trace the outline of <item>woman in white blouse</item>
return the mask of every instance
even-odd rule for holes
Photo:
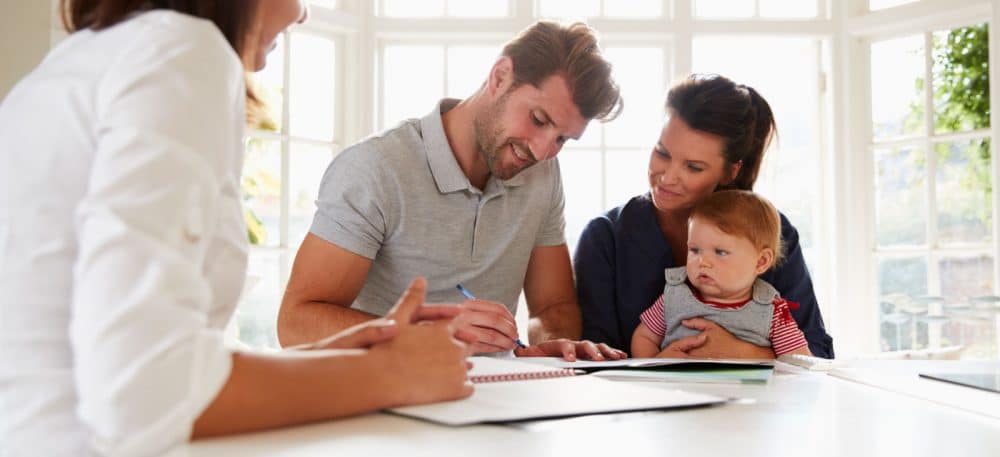
[[[62,0],[60,7],[70,35],[0,103],[0,423],[0,455],[146,455],[159,453],[191,438],[242,432],[350,415],[392,406],[460,398],[471,393],[464,360],[466,345],[454,338],[449,322],[453,308],[423,305],[423,280],[416,280],[390,317],[356,327],[305,348],[273,355],[233,352],[223,346],[221,330],[234,310],[245,273],[247,249],[239,192],[245,100],[244,71],[261,69],[278,33],[307,15],[301,0]]]

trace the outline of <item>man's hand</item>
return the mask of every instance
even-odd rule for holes
[[[508,351],[514,348],[516,339],[518,338],[516,325],[514,317],[507,308],[502,304],[485,300],[470,299],[453,308],[457,314],[452,323],[457,333],[461,333],[460,339],[469,342],[471,351],[475,353],[488,353]],[[466,335],[471,337],[471,341],[466,339]]]
[[[578,359],[601,360],[617,360],[627,358],[627,353],[613,348],[604,343],[594,343],[588,340],[576,341],[565,339],[556,339],[513,350],[515,355],[520,357],[551,356],[561,357],[568,361],[574,361]]]

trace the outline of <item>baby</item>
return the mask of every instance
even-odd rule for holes
[[[632,335],[632,357],[655,357],[671,343],[684,337],[697,335],[697,331],[683,326],[682,321],[698,317],[713,321],[740,339],[759,346],[771,347],[776,356],[787,354],[811,355],[804,336],[789,312],[789,308],[796,309],[798,305],[781,298],[775,288],[758,277],[780,261],[782,252],[780,218],[776,209],[766,200],[749,191],[728,190],[716,192],[694,207],[688,221],[688,249],[686,266],[665,269],[666,283],[663,295],[641,315],[641,323]]]

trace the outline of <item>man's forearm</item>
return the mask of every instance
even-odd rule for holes
[[[284,347],[310,343],[326,337],[352,326],[379,317],[355,309],[326,302],[307,302],[288,306],[282,306],[278,316],[277,331],[280,344]]]
[[[529,318],[529,337],[532,344],[559,338],[564,338],[572,340],[580,340],[582,331],[582,321],[579,307],[574,303],[562,303],[549,306]]]

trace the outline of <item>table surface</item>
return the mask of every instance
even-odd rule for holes
[[[395,455],[420,456],[518,456],[583,455],[631,456],[698,455],[764,456],[785,455],[810,456],[929,455],[1000,456],[1000,414],[981,414],[908,393],[862,383],[779,364],[770,382],[764,386],[749,385],[640,382],[645,386],[707,393],[737,399],[722,406],[681,410],[601,415],[513,424],[450,427],[383,413],[278,430],[196,442],[178,450],[177,455],[213,457]],[[1000,395],[918,378],[916,373],[932,371],[978,371],[1000,369],[1000,362],[915,361],[872,361],[851,363],[852,369],[894,376],[915,383],[944,400],[958,389],[963,396],[979,395],[983,405],[1000,404]]]

